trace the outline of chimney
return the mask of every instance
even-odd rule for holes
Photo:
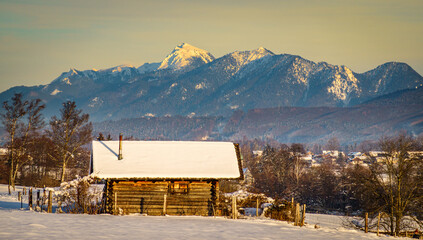
[[[119,149],[118,160],[122,160],[123,156],[122,155],[122,139],[123,135],[124,134],[120,133],[119,138]]]

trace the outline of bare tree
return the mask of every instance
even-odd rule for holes
[[[88,144],[92,138],[92,125],[89,121],[89,114],[82,114],[82,110],[77,110],[75,102],[71,101],[67,102],[63,103],[63,107],[60,111],[60,118],[53,116],[50,122],[50,130],[47,131],[54,143],[57,151],[58,160],[62,166],[61,182],[65,181],[66,170],[69,160],[75,157],[75,156],[83,145]]]
[[[269,146],[265,146],[262,156],[256,159],[248,164],[249,169],[254,179],[253,186],[256,191],[264,193],[269,196],[278,197],[285,196],[287,192],[291,193],[288,187],[289,184],[287,180],[289,175],[289,160],[290,154],[287,150],[281,149],[276,149]]]
[[[364,209],[372,213],[385,212],[389,217],[389,221],[387,224],[387,228],[392,235],[398,235],[402,229],[404,225],[402,224],[405,216],[414,216],[421,211],[421,203],[423,200],[423,189],[422,182],[423,160],[421,155],[415,154],[411,151],[415,150],[416,144],[415,139],[405,134],[392,138],[383,138],[380,142],[380,148],[384,153],[384,157],[377,162],[372,163],[367,170],[361,170],[359,175],[354,177],[355,181],[357,197],[361,202]]]
[[[302,160],[301,155],[305,153],[305,150],[303,145],[298,143],[293,143],[290,148],[290,149],[292,153],[291,160],[292,158],[292,167],[291,165],[292,171],[292,175],[294,179],[295,186],[296,190],[299,186],[299,183],[301,175],[303,174],[305,170],[306,164],[304,160]]]
[[[53,141],[45,134],[41,134],[33,137],[32,139],[33,143],[28,150],[29,155],[31,156],[31,161],[27,162],[25,166],[27,170],[24,175],[21,175],[21,182],[24,184],[31,184],[34,186],[58,186],[59,182],[58,171],[58,165],[56,161],[57,157],[55,156],[56,152],[52,146],[54,146]]]
[[[335,137],[333,137],[329,139],[326,145],[326,148],[331,151],[339,150],[340,148],[340,144],[337,138]]]
[[[3,102],[4,113],[0,114],[1,121],[7,133],[8,137],[7,147],[8,151],[9,181],[8,189],[11,194],[11,186],[15,191],[15,181],[18,172],[24,164],[30,160],[27,150],[29,145],[32,144],[31,139],[31,135],[44,126],[44,122],[40,111],[45,108],[45,104],[41,104],[41,100],[37,99],[29,101],[22,99],[22,94],[16,93],[12,98],[11,106],[8,101]]]
[[[105,141],[103,140],[105,139],[103,134],[104,133],[100,132],[97,138],[98,141]]]

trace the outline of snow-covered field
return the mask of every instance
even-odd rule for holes
[[[10,197],[7,193],[7,185],[0,185],[0,239],[182,239],[186,240],[195,239],[319,239],[394,239],[386,236],[378,237],[372,233],[367,234],[355,230],[342,227],[342,217],[318,214],[307,214],[306,219],[307,225],[303,227],[296,227],[288,223],[264,218],[251,218],[234,220],[221,217],[169,216],[151,216],[133,215],[125,216],[72,214],[55,214],[41,213],[27,210],[27,199],[24,199],[23,209],[20,209],[20,204],[17,200],[17,195],[16,191]],[[320,225],[318,229],[314,228],[315,224]]]

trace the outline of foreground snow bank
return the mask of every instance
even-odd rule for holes
[[[197,239],[311,239],[319,240],[336,239],[394,239],[387,237],[378,237],[374,234],[369,234],[342,227],[342,217],[319,214],[307,214],[306,218],[307,226],[300,228],[284,222],[262,218],[251,218],[234,220],[223,218],[187,216],[154,216],[131,215],[123,216],[75,214],[55,214],[41,213],[27,210],[27,204],[23,204],[24,209],[20,211],[20,204],[17,200],[16,192],[9,196],[6,185],[0,185],[0,239],[131,239],[182,239],[186,240]],[[319,225],[319,229],[314,228],[315,223]]]
[[[205,217],[177,217],[171,216],[158,217],[134,215],[126,216],[98,215],[66,214],[51,214],[14,210],[0,210],[0,239],[34,239],[38,238],[47,239],[96,239],[100,238],[113,239],[236,239],[335,239],[385,239],[384,237],[380,238],[373,234],[366,234],[352,230],[323,228],[317,229],[309,227],[295,227],[284,222],[260,219],[254,220],[233,220],[221,218]]]

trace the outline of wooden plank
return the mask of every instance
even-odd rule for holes
[[[167,205],[168,208],[179,207],[205,207],[205,208],[209,207],[209,204],[207,203],[193,203],[189,204],[175,204]],[[118,207],[136,207],[140,208],[141,206],[141,204],[133,203],[119,203],[119,200],[117,206]],[[147,204],[143,204],[143,208],[150,207],[164,208],[163,207],[163,200],[161,203]]]
[[[172,194],[168,189],[169,188],[146,188],[142,189],[130,188],[114,188],[115,191],[124,192],[168,192]],[[191,193],[196,193],[211,194],[211,190],[209,189],[188,189],[188,192]],[[174,193],[177,194],[179,193]],[[184,194],[183,192],[182,194]]]
[[[171,205],[167,205],[168,208],[172,208],[189,207],[200,207],[209,208],[209,204],[192,204],[188,205],[184,204],[177,205],[173,204]],[[141,204],[131,204],[127,203],[127,204],[124,203],[120,204],[118,203],[117,207],[126,208],[141,208]],[[163,208],[163,202],[160,204],[157,203],[153,204],[143,204],[142,206],[143,210],[145,208]]]
[[[122,191],[141,191],[139,192],[148,191],[168,191],[168,187],[161,187],[156,186],[152,187],[139,188],[131,187],[114,187],[115,190]]]
[[[134,198],[128,197],[124,198],[120,196],[117,197],[117,200],[120,201],[134,201],[138,202],[142,201],[146,202],[157,201],[163,201],[163,195],[159,198]],[[168,198],[168,203],[173,203],[184,202],[188,203],[193,202],[205,202],[212,201],[208,198],[194,198],[190,199],[175,199],[169,200]]]
[[[167,214],[172,215],[196,215],[207,216],[208,214],[208,208],[176,208],[172,209],[167,209]],[[163,209],[161,208],[151,208],[149,209],[144,209],[143,212],[149,215],[162,215]],[[138,208],[131,209],[127,208],[129,209],[124,209],[123,212],[124,214],[137,213],[141,213],[140,209]]]
[[[165,194],[166,194],[166,192],[158,193],[131,193],[115,191],[116,192],[119,194],[119,197],[137,198],[148,197],[155,197],[159,198]],[[204,194],[192,193],[194,194],[188,193],[190,194],[179,194],[181,195],[175,194],[168,194],[169,198],[172,199],[191,199],[202,198],[209,199],[211,198],[211,194]]]
[[[179,193],[170,193],[166,191],[155,191],[143,192],[125,191],[116,191],[115,189],[115,192],[119,192],[120,194],[129,195],[162,195],[167,194],[171,196],[177,197],[192,196],[210,196],[213,195],[209,192],[197,192]]]
[[[145,203],[154,202],[159,202],[163,201],[163,196],[160,198],[151,199],[141,198],[119,198],[118,196],[117,201],[120,202],[141,202],[141,201]],[[170,204],[186,203],[188,204],[194,202],[200,202],[205,203],[210,202],[210,199],[206,199],[203,198],[199,199],[192,199],[170,200],[166,201]]]
[[[158,200],[154,201],[150,201],[130,200],[125,200],[117,199],[118,205],[137,205],[137,206],[141,205],[141,204],[146,206],[149,205],[156,205],[161,206],[163,203],[163,199],[159,201]],[[178,206],[184,206],[197,205],[201,205],[208,206],[210,203],[210,201],[182,201],[178,202],[167,202],[167,203],[170,207],[171,205]]]

